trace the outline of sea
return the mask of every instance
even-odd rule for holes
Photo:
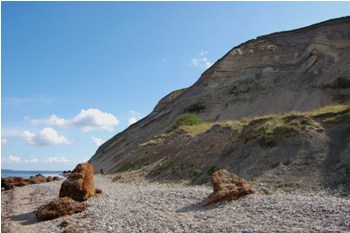
[[[25,179],[30,178],[30,176],[34,176],[38,174],[41,174],[47,177],[50,176],[56,176],[63,177],[62,175],[63,171],[55,171],[35,170],[31,171],[25,170],[15,170],[5,169],[1,169],[1,178],[12,177],[16,176],[17,177],[21,177]]]

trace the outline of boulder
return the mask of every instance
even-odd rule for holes
[[[47,183],[48,182],[54,181],[53,180],[52,176],[48,176],[46,179]]]
[[[213,191],[203,202],[203,206],[205,206],[217,203],[221,201],[229,201],[236,200],[243,196],[255,193],[255,190],[243,179],[234,174],[230,174],[227,170],[220,170],[213,173],[211,177],[211,182],[213,187]]]
[[[63,179],[57,176],[54,176],[53,179],[53,181],[59,181]]]
[[[41,221],[54,219],[67,215],[69,215],[77,213],[84,211],[87,207],[87,203],[83,203],[75,201],[73,199],[66,197],[62,197],[64,198],[57,198],[53,200],[49,203],[45,205],[40,206],[37,210],[36,213],[36,218]]]
[[[36,174],[38,175],[32,176],[28,179],[27,178],[27,182],[29,182],[31,184],[38,184],[47,182],[46,179],[46,177],[40,174]]]
[[[69,197],[77,201],[84,201],[86,200],[95,193],[94,180],[94,170],[92,165],[88,163],[80,163],[76,167],[65,181],[62,183],[59,194],[59,197]]]
[[[25,186],[27,183],[25,179],[21,177],[9,177],[5,178],[1,178],[1,188],[4,188],[5,190],[9,190],[14,188],[16,186]]]

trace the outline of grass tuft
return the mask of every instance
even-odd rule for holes
[[[192,183],[195,183],[196,181],[203,173],[200,169],[195,169],[192,173],[192,174],[190,179]]]
[[[114,172],[121,172],[132,171],[140,169],[142,167],[141,164],[140,164],[136,162],[130,162],[122,166]]]
[[[198,125],[202,123],[202,122],[195,114],[191,113],[185,113],[181,115],[176,119],[176,122],[174,127],[175,129],[180,127],[183,126],[189,126]]]
[[[159,175],[164,171],[168,169],[171,164],[169,161],[161,161],[161,162],[154,166],[148,173],[148,174],[150,177],[154,177]]]

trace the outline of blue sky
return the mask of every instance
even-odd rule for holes
[[[95,152],[99,144],[127,128],[130,124],[149,114],[160,99],[171,91],[189,86],[199,78],[202,72],[231,49],[241,43],[265,34],[298,28],[329,19],[350,15],[350,2],[140,2],[1,2],[1,86],[2,123],[1,168],[33,170],[46,170],[72,169],[77,163],[88,160]]]

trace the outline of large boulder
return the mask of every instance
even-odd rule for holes
[[[217,203],[221,201],[227,201],[236,200],[243,196],[255,193],[255,190],[243,179],[234,174],[230,174],[227,170],[220,170],[213,173],[211,177],[211,181],[213,188],[213,192],[203,201],[203,205],[205,206]]]
[[[37,219],[42,221],[47,220],[55,219],[66,215],[69,215],[77,213],[84,211],[87,207],[87,203],[83,203],[75,201],[73,199],[66,197],[62,197],[64,198],[57,198],[53,200],[49,203],[41,206],[37,209],[36,214]]]
[[[69,197],[77,201],[84,201],[86,200],[95,193],[94,180],[94,170],[92,165],[88,163],[80,163],[76,167],[65,181],[62,183],[59,194],[59,197]]]

